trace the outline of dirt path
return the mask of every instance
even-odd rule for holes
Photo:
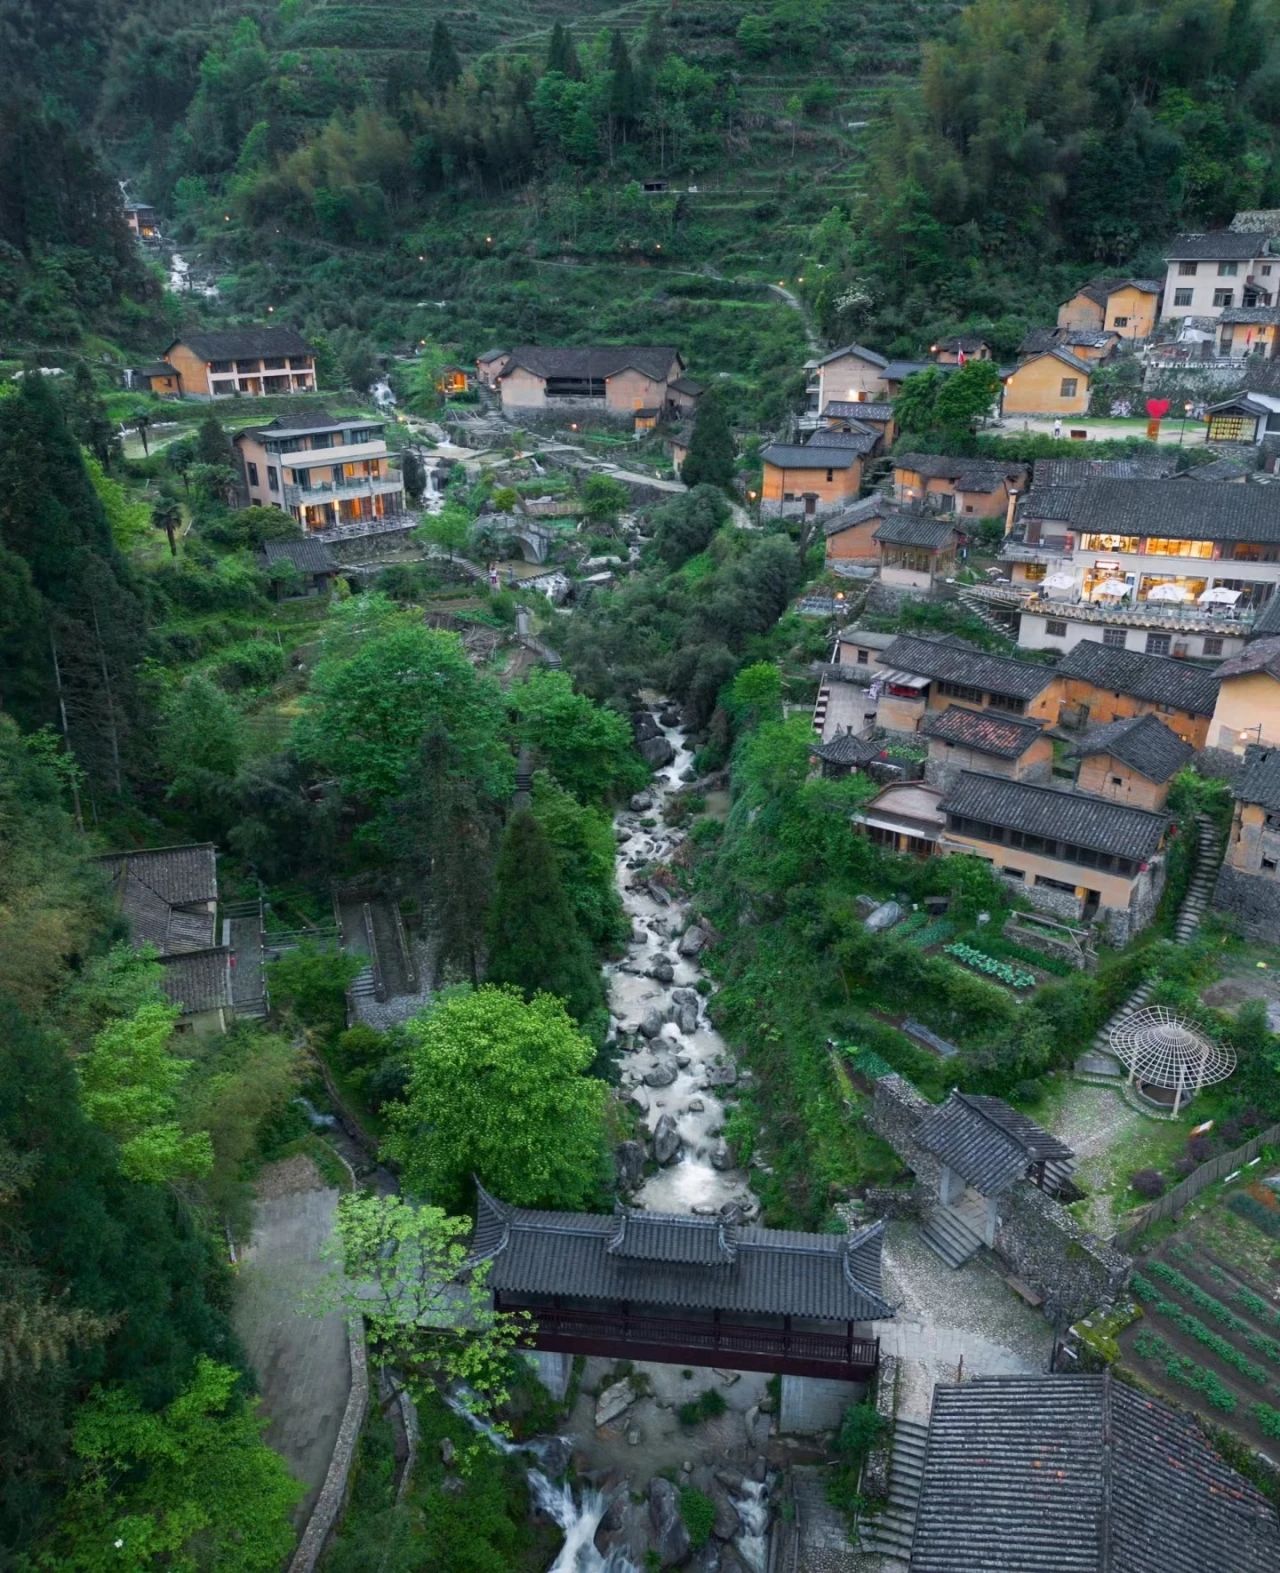
[[[270,1421],[264,1437],[308,1488],[294,1516],[298,1526],[305,1524],[323,1483],[347,1400],[351,1376],[344,1318],[338,1311],[316,1316],[308,1310],[330,1270],[321,1253],[331,1235],[339,1191],[327,1187],[310,1158],[296,1157],[268,1167],[259,1178],[252,1240],[241,1256],[234,1322],[259,1384],[263,1411]]]

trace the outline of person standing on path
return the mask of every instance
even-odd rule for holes
[[[1062,423],[1060,417],[1055,417],[1054,423],[1052,431],[1052,436],[1056,439],[1060,439],[1062,435]]]

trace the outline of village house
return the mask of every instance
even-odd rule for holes
[[[1192,1415],[1109,1373],[997,1376],[936,1384],[924,1444],[910,1555],[910,1573],[971,1573],[1037,1569],[1069,1573],[1271,1573],[1280,1563],[1280,1518],[1266,1494],[1218,1455]]]
[[[1001,548],[1001,558],[1010,564],[1013,590],[1037,590],[1040,600],[1025,609],[1018,641],[1031,649],[1074,645],[1082,627],[1093,624],[1107,645],[1187,657],[1221,658],[1241,648],[1251,618],[1270,600],[1280,573],[1280,490],[1223,482],[1198,484],[1181,479],[1091,479],[1079,485],[1035,486],[1020,504],[1014,529]]]
[[[1208,406],[1204,441],[1211,444],[1261,444],[1266,437],[1280,435],[1280,397],[1266,392],[1246,390]]]
[[[1170,824],[1166,815],[1088,794],[976,771],[963,771],[939,804],[947,825],[938,850],[977,855],[1037,909],[1070,921],[1098,922],[1114,945],[1124,944],[1153,918],[1165,878],[1165,863],[1160,854]]]
[[[508,349],[494,348],[479,355],[475,362],[475,377],[478,384],[492,391],[497,389],[499,376],[510,355]]]
[[[273,597],[278,600],[295,596],[308,596],[328,593],[340,567],[325,542],[312,538],[265,541],[261,553],[262,565],[272,585]]]
[[[874,536],[879,524],[892,512],[891,506],[883,496],[874,494],[857,501],[827,519],[824,523],[825,549],[825,565],[828,571],[837,573],[854,571],[878,565],[880,552]]]
[[[266,396],[316,391],[315,354],[305,340],[292,328],[271,325],[189,333],[171,342],[161,358],[177,371],[182,397],[204,400],[236,396]]]
[[[216,849],[207,843],[113,853],[94,859],[109,881],[119,910],[128,925],[133,945],[152,949],[161,965],[160,990],[179,1011],[178,1032],[224,1033],[236,1017],[266,1015],[266,994],[262,962],[262,919],[260,905],[231,910],[219,924]]]
[[[636,410],[668,407],[670,385],[683,377],[684,361],[677,349],[669,346],[614,345],[606,346],[519,346],[513,349],[496,377],[504,414],[517,418],[546,413],[601,415],[633,421]]]
[[[159,237],[159,225],[154,208],[148,204],[131,202],[124,205],[124,212],[126,223],[131,232],[141,241],[153,241]]]
[[[893,484],[896,497],[905,505],[976,517],[1006,517],[1011,497],[1019,495],[1026,485],[1027,466],[1023,463],[916,453],[907,453],[893,457]]]
[[[896,398],[908,378],[922,372],[934,370],[943,375],[950,375],[960,368],[958,362],[923,360],[896,359],[886,363],[882,375],[886,396],[891,400]]]
[[[1091,364],[1073,352],[1056,347],[1029,357],[1005,375],[1003,380],[1002,411],[1005,416],[1021,414],[1037,415],[1084,416],[1088,411],[1092,370]]]
[[[841,666],[860,668],[875,672],[881,668],[881,656],[894,642],[898,635],[850,626],[840,631],[836,638],[835,658]]]
[[[391,469],[383,422],[360,417],[334,418],[321,409],[302,415],[281,416],[264,426],[243,430],[232,440],[242,465],[245,501],[250,505],[272,505],[291,513],[303,531],[325,531],[340,526],[368,526],[405,515],[405,498],[402,474]]]
[[[1222,358],[1250,357],[1263,360],[1274,360],[1280,350],[1280,308],[1273,306],[1236,307],[1223,311],[1217,321],[1215,346],[1216,354]]]
[[[1242,653],[1223,662],[1213,673],[1218,683],[1217,697],[1208,732],[1208,746],[1242,756],[1250,746],[1280,746],[1280,636],[1269,635],[1250,641]]]
[[[1019,780],[1040,781],[1050,779],[1053,763],[1053,745],[1041,719],[987,710],[977,710],[961,704],[949,704],[945,709],[927,714],[919,731],[929,746],[924,778],[933,786],[946,789],[961,772],[969,769]]]
[[[1280,254],[1275,254],[1273,235],[1265,231],[1243,231],[1231,229],[1176,236],[1166,251],[1167,270],[1161,313],[1162,321],[1186,317],[1217,318],[1225,311],[1236,308],[1276,305],[1276,286],[1280,279]]]
[[[667,413],[670,419],[681,420],[690,418],[696,414],[697,406],[704,390],[703,385],[688,377],[682,376],[675,379],[668,384]]]
[[[1280,918],[1280,750],[1252,743],[1245,751],[1245,767],[1233,784],[1233,815],[1225,857],[1215,889],[1214,905],[1232,914],[1248,937],[1274,943]]]
[[[988,653],[952,635],[931,637],[907,634],[899,636],[880,658],[884,672],[877,677],[877,724],[890,731],[913,733],[919,730],[932,712],[939,712],[954,704],[978,710],[1056,721],[1058,707],[1050,699],[1056,676],[1050,667]]]
[[[874,720],[877,700],[872,694],[875,677],[882,669],[882,656],[898,636],[894,634],[848,628],[837,635],[830,662],[816,664],[810,669],[819,686],[812,719],[813,729],[823,744],[862,735]],[[839,759],[834,756],[827,762],[844,768],[863,765],[880,752],[881,744],[864,756],[851,754],[847,742]]]
[[[1075,783],[1078,790],[1155,810],[1164,809],[1173,776],[1189,762],[1195,750],[1152,713],[1146,713],[1090,728],[1070,753],[1080,761]]]
[[[887,363],[886,358],[860,344],[852,343],[804,364],[807,373],[806,404],[810,415],[819,415],[831,401],[857,402],[882,400],[887,390],[883,373]]]
[[[869,429],[879,434],[883,446],[888,448],[897,436],[892,403],[885,401],[865,401],[831,400],[821,410],[821,421],[828,427],[837,431]]]
[[[470,387],[470,378],[465,368],[455,364],[443,366],[436,379],[435,385],[437,393],[446,398],[468,392]]]
[[[936,363],[942,365],[962,365],[971,360],[992,360],[992,346],[979,335],[966,335],[962,334],[943,338],[931,346],[931,353]]]
[[[1078,727],[1106,723],[1152,712],[1181,739],[1197,749],[1205,747],[1217,699],[1218,679],[1214,672],[1187,662],[1125,649],[1092,640],[1081,640],[1051,668],[1045,668],[1051,684],[1042,698],[1043,712],[1059,724]]]
[[[843,508],[857,497],[863,478],[863,455],[853,448],[772,443],[762,451],[761,513],[770,516],[819,516]]]
[[[1055,349],[1063,349],[1085,361],[1099,363],[1109,358],[1119,346],[1120,336],[1112,330],[1081,329],[1053,327],[1033,329],[1025,336],[1018,349],[1018,359],[1022,361]]]
[[[1036,459],[1033,464],[1032,494],[1052,487],[1081,485],[1099,480],[1152,480],[1166,478],[1176,473],[1178,458],[1176,449],[1168,447],[1157,453],[1110,459]]]
[[[957,556],[957,533],[953,516],[931,512],[894,511],[877,528],[873,536],[879,552],[879,579],[886,586],[929,593],[940,583],[954,576]]]
[[[854,828],[877,844],[894,853],[919,857],[934,856],[946,821],[939,809],[940,792],[935,788],[917,781],[904,781],[889,784],[852,817]]]
[[[175,367],[163,360],[125,369],[123,374],[124,386],[131,391],[144,391],[159,397],[179,399],[182,395],[180,376]]]
[[[1159,280],[1103,277],[1089,281],[1059,306],[1057,320],[1058,328],[1096,332],[1108,330],[1128,340],[1146,339],[1154,333],[1163,286]]]

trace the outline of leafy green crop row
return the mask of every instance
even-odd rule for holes
[[[1273,1238],[1280,1239],[1280,1212],[1267,1206],[1245,1192],[1237,1192],[1230,1197],[1227,1204],[1232,1211]]]
[[[1016,989],[1026,989],[1034,986],[1037,981],[1033,974],[989,955],[960,941],[946,946],[946,954],[968,966]]]
[[[1146,1265],[1148,1273],[1168,1285],[1218,1323],[1240,1333],[1251,1348],[1275,1363],[1280,1364],[1280,1344],[1255,1330],[1251,1325],[1216,1298],[1206,1292],[1181,1272],[1165,1263],[1153,1260]]]
[[[1140,1273],[1134,1273],[1132,1281],[1133,1290],[1142,1301],[1219,1357],[1223,1361],[1262,1387],[1267,1387],[1267,1373],[1207,1326],[1199,1319],[1163,1296],[1153,1282]]]
[[[1135,1337],[1134,1348],[1137,1355],[1161,1364],[1167,1376],[1172,1380],[1202,1394],[1212,1406],[1226,1413],[1233,1413],[1237,1406],[1237,1398],[1216,1375],[1189,1358],[1179,1354],[1166,1341],[1155,1334],[1144,1330]]]

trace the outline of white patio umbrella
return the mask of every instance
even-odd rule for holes
[[[1181,602],[1189,599],[1189,591],[1184,587],[1175,583],[1161,583],[1153,587],[1148,593],[1147,601]]]
[[[1066,573],[1056,573],[1047,576],[1041,583],[1042,588],[1048,590],[1068,590],[1073,588],[1075,584],[1074,576]]]
[[[1109,579],[1094,587],[1092,594],[1094,598],[1102,597],[1109,598],[1119,597],[1128,593],[1130,586],[1123,581],[1116,579]]]
[[[1221,586],[1214,586],[1201,594],[1198,598],[1199,604],[1210,604],[1214,603],[1232,605],[1240,598],[1241,592]]]

